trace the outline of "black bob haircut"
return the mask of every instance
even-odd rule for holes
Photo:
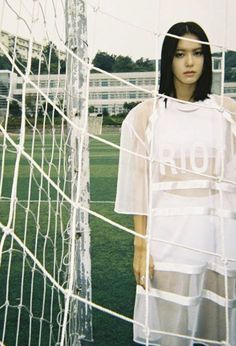
[[[176,97],[176,93],[173,80],[172,65],[173,59],[175,54],[179,39],[168,36],[165,36],[162,48],[161,59],[161,63],[160,84],[159,93],[164,94],[168,96]],[[209,45],[202,44],[202,47],[204,59],[203,69],[202,74],[197,83],[194,93],[192,97],[194,101],[198,101],[206,99],[211,92],[212,80],[212,67],[211,50]],[[179,36],[183,36],[188,33],[195,35],[200,41],[209,42],[208,38],[206,34],[202,28],[197,24],[193,22],[181,22],[174,25],[169,29],[168,33]]]

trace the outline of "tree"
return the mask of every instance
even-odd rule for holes
[[[95,108],[92,104],[91,107],[90,105],[88,109],[89,113],[94,113],[95,112]]]
[[[53,115],[54,117],[60,117],[60,113],[55,109],[56,108],[52,106],[51,103],[47,103],[46,101],[41,104],[41,108],[39,112],[39,115],[44,115],[45,110],[46,112],[46,113],[51,119]],[[60,107],[59,102],[58,100],[56,103],[56,104],[59,108]]]
[[[31,116],[32,117],[34,116],[36,105],[36,95],[32,95],[28,94],[27,96],[26,94],[26,106],[27,114]]]
[[[123,108],[125,112],[126,113],[127,113],[136,106],[136,105],[140,103],[141,102],[125,102],[123,106]]]
[[[40,73],[43,74],[59,74],[57,73],[65,74],[66,70],[66,67],[65,60],[60,60],[58,56],[57,49],[56,45],[51,42],[49,42],[43,49],[41,57],[37,58],[38,57],[33,57],[31,61],[31,70],[34,74],[38,74],[39,72],[39,66],[40,68]]]
[[[39,73],[39,59],[35,57],[33,57],[31,61],[31,69],[32,73],[37,74]]]
[[[98,67],[108,72],[133,72],[138,71],[136,72],[145,71],[155,71],[155,62],[151,60],[142,58],[138,59],[135,63],[129,56],[125,56],[119,55],[120,56],[112,55],[107,54],[109,53],[103,52],[98,52],[95,57],[93,61],[94,66]]]
[[[10,103],[9,109],[9,113],[13,116],[21,116],[21,108],[19,104],[20,103],[15,100],[12,100]]]
[[[109,113],[107,108],[103,108],[102,113],[103,116],[109,116]]]
[[[132,59],[128,56],[122,56],[120,55],[116,57],[115,62],[113,68],[113,72],[133,72],[135,70],[134,65],[134,63]]]
[[[25,73],[25,69],[26,65],[25,61],[24,61],[18,51],[15,52],[11,49],[9,49],[9,55],[13,58],[14,56],[15,60],[15,65],[24,73]],[[7,70],[12,71],[12,64],[5,55],[1,56],[0,57],[0,70]],[[15,69],[14,68],[14,72],[18,74],[19,74]]]
[[[94,59],[93,60],[93,65],[99,68],[108,72],[113,72],[113,67],[115,62],[116,56],[112,55],[107,54],[109,53],[99,51],[96,55]]]
[[[0,56],[0,67],[1,67],[0,69],[3,70],[11,70],[12,66],[10,62],[6,56],[4,55],[2,56]]]
[[[64,60],[60,60],[60,72],[61,74],[65,74],[66,72],[66,61]]]
[[[59,60],[57,52],[57,48],[56,45],[51,42],[50,42],[44,47],[42,57],[43,58],[41,66],[41,73],[43,74],[47,74],[51,73],[52,74],[58,74]]]
[[[155,71],[155,62],[151,60],[147,59],[144,59],[143,57],[139,59],[138,59],[135,64],[135,71],[140,71],[138,72],[147,71]]]
[[[15,51],[14,47],[11,47],[9,50],[9,54],[14,60],[14,62],[15,64],[22,73],[25,73],[26,69],[26,62],[22,57],[18,50],[16,49]],[[18,70],[17,72],[15,68],[13,71],[19,75]]]

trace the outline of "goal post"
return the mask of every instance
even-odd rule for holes
[[[88,97],[89,69],[77,59],[67,53],[66,72],[67,98],[66,103],[67,115],[74,125],[68,128],[70,143],[69,163],[71,178],[71,199],[74,203],[71,207],[71,216],[69,230],[71,241],[70,265],[68,275],[69,291],[74,293],[91,302],[91,271],[90,248],[90,236],[89,217],[88,212],[81,209],[80,205],[88,209],[90,200],[89,187],[89,149],[88,126]],[[84,0],[66,0],[66,42],[69,49],[81,59],[87,63],[87,28],[86,5]],[[78,345],[81,339],[92,341],[92,313],[91,306],[70,298],[69,313],[69,345]]]

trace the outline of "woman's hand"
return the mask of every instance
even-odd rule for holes
[[[146,284],[145,286],[146,280],[146,259],[147,253],[146,248],[146,244],[145,240],[143,240],[142,245],[140,241],[138,245],[134,246],[134,250],[133,267],[135,277],[137,285],[141,285],[145,290]],[[152,256],[150,256],[149,259],[149,278],[152,279],[154,274],[154,265]]]
[[[137,284],[142,286],[145,290],[146,272],[146,262],[147,250],[146,239],[143,238],[137,235],[134,240],[134,249],[133,268],[136,281]],[[144,235],[146,234],[147,222],[147,216],[143,215],[134,215],[134,227],[136,232],[140,234]],[[154,265],[153,260],[151,255],[149,258],[149,276],[151,280],[153,278],[154,270]]]

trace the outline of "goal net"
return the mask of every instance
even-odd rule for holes
[[[115,196],[119,151],[129,151],[119,146],[120,131],[115,127],[104,128],[100,137],[102,117],[87,116],[96,109],[97,113],[115,111],[117,106],[107,99],[130,99],[138,102],[158,95],[158,63],[160,44],[166,31],[161,25],[162,1],[157,1],[157,25],[153,31],[103,9],[102,1],[67,0],[63,1],[47,0],[0,0],[0,154],[0,345],[80,345],[81,340],[93,341],[92,310],[95,335],[95,345],[127,345],[132,343],[131,325],[139,326],[145,333],[143,344],[150,345],[150,332],[166,335],[166,330],[150,331],[147,318],[141,323],[133,320],[132,314],[135,285],[132,276],[132,244],[135,233],[130,218],[125,215],[118,215],[113,212]],[[155,69],[148,77],[131,77],[127,74],[112,74],[92,65],[97,36],[95,23],[101,23],[106,17],[110,26],[121,25],[136,33],[144,33],[143,39],[152,37]],[[225,52],[229,48],[226,29],[225,35],[220,43],[213,42],[220,53],[213,59],[215,76],[215,90],[223,96],[224,92]],[[226,338],[222,341],[209,340],[209,345],[229,345],[229,304],[235,304],[235,296],[225,306],[224,322],[226,326]],[[89,11],[94,28],[90,38],[91,44],[87,48],[86,6]],[[231,22],[227,16],[230,7],[227,1],[221,7],[226,10],[222,16],[222,30]],[[149,305],[148,294],[146,290],[146,302],[144,315],[148,317]],[[192,336],[175,334],[181,341],[190,340]],[[227,291],[227,258],[225,258],[225,286]],[[98,84],[107,90],[93,90]],[[103,106],[98,106],[98,98],[104,99]],[[92,276],[90,252],[92,251]],[[150,234],[146,241],[150,245]],[[92,228],[92,249],[90,243]],[[118,88],[114,91],[110,90],[114,86]],[[92,281],[93,277],[93,299],[92,294]]]
[[[85,89],[81,81],[86,75],[71,54],[64,49],[59,49],[50,39],[49,14],[56,17],[58,4],[43,2],[23,2],[12,4],[6,1],[1,1],[2,15],[16,21],[16,28],[11,32],[1,29],[1,140],[0,209],[1,243],[0,247],[1,269],[1,339],[4,344],[29,345],[35,344],[44,345],[69,344],[78,346],[81,338],[92,340],[91,307],[78,300],[77,296],[89,302],[91,298],[90,271],[90,235],[88,223],[88,205],[89,201],[88,184],[89,177],[87,125],[85,117],[86,99]],[[59,11],[65,10],[71,24],[71,13],[78,4],[68,1]],[[70,47],[77,44],[81,48],[81,41],[74,40],[67,25],[67,38],[70,42]],[[43,31],[44,43],[37,43],[35,36],[39,30]],[[81,29],[80,40],[86,35],[86,26]],[[22,25],[26,27],[27,37],[21,36]],[[52,30],[57,29],[55,20]],[[62,35],[64,30],[60,28]]]

